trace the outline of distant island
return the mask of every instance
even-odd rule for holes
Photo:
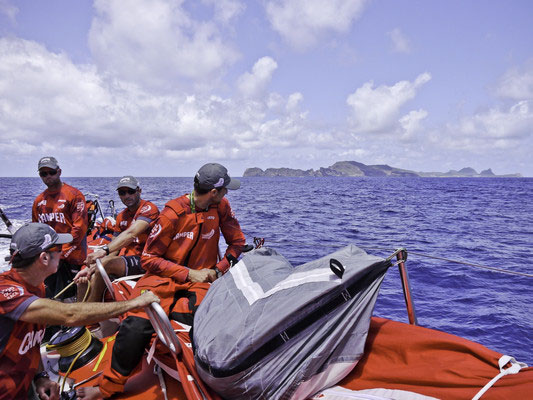
[[[246,169],[243,175],[245,177],[259,177],[263,176],[270,177],[326,177],[330,176],[347,177],[360,177],[364,176],[371,177],[481,177],[523,177],[520,173],[501,175],[495,175],[490,168],[479,173],[472,168],[468,167],[457,170],[451,170],[445,173],[437,172],[418,172],[387,166],[389,165],[367,165],[354,161],[340,161],[326,168],[322,167],[315,171],[312,169],[307,170],[287,168],[268,168],[265,170],[255,167]]]

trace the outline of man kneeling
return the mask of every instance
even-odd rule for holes
[[[57,271],[61,256],[61,245],[72,241],[72,234],[58,234],[50,226],[40,223],[31,223],[22,227],[13,235],[10,246],[10,261],[12,269],[0,275],[0,397],[8,399],[26,399],[33,379],[37,393],[41,399],[59,399],[59,385],[49,379],[48,374],[42,368],[39,346],[43,338],[46,325],[82,326],[115,317],[131,310],[141,308],[160,300],[151,292],[147,292],[131,300],[111,303],[63,303],[44,298],[45,294],[44,280]]]

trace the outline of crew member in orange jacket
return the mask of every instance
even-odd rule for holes
[[[170,318],[184,324],[192,326],[194,313],[208,290],[209,284],[227,271],[231,263],[238,258],[245,244],[245,237],[225,195],[229,189],[237,189],[241,186],[238,180],[230,178],[225,167],[216,163],[210,163],[201,167],[194,179],[194,188],[193,192],[169,201],[159,216],[149,236],[141,259],[142,265],[147,272],[145,276],[139,280],[132,294],[136,295],[144,290],[151,289],[161,300],[161,305]],[[85,399],[107,398],[122,391],[129,376],[140,363],[145,348],[148,344],[154,332],[145,312],[131,312],[122,323],[113,350],[111,363],[107,366],[97,388],[78,388],[78,398]],[[219,260],[218,243],[221,231],[228,245],[224,258]]]
[[[87,297],[87,301],[92,302],[101,301],[105,286],[102,278],[96,269],[95,263],[97,259],[102,259],[103,266],[107,273],[118,277],[136,275],[145,273],[140,260],[143,249],[151,229],[154,225],[159,213],[157,206],[151,202],[140,198],[142,190],[137,179],[132,176],[124,176],[118,181],[117,191],[121,200],[126,208],[118,214],[115,226],[115,236],[110,243],[92,252],[87,258],[86,263],[89,267],[79,272],[74,279],[78,284],[78,301],[81,301],[80,293],[84,293],[87,288],[87,282],[90,281],[91,289]]]
[[[72,280],[83,264],[87,255],[87,240],[86,236],[88,227],[87,209],[84,195],[77,189],[61,181],[61,170],[55,157],[46,156],[40,159],[38,163],[38,172],[47,189],[35,198],[32,209],[32,222],[44,223],[50,226],[58,233],[70,233],[73,237],[73,242],[63,245],[60,264],[57,272],[45,280],[47,298],[52,297],[60,291]],[[74,285],[71,290],[63,294],[63,297],[71,297],[75,295],[75,289]]]
[[[116,317],[132,309],[146,306],[159,299],[148,291],[141,296],[130,300],[103,304],[99,303],[64,303],[43,298],[45,291],[43,283],[46,277],[58,270],[62,245],[72,242],[71,234],[57,234],[49,225],[38,223],[31,223],[25,225],[16,231],[11,240],[9,262],[12,268],[8,271],[0,274],[0,400],[24,400],[37,397],[28,393],[33,379],[40,399],[59,400],[59,385],[49,379],[48,373],[43,369],[39,345],[44,338],[46,324],[73,326],[80,326]]]

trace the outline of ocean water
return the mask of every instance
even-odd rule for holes
[[[355,244],[373,254],[386,257],[399,247],[405,247],[409,254],[407,263],[419,325],[449,332],[480,343],[494,350],[513,356],[518,360],[533,365],[533,277],[502,273],[425,257],[427,255],[469,262],[520,273],[533,274],[533,178],[476,178],[242,178],[241,190],[229,192],[228,197],[250,244],[255,236],[265,238],[265,246],[273,247],[296,265],[324,256],[347,244]],[[0,206],[16,227],[30,220],[32,200],[45,188],[39,178],[0,178]],[[398,270],[395,266],[389,270],[381,289],[374,315],[408,322]],[[162,208],[165,202],[191,190],[192,178],[140,178],[144,197]],[[113,199],[119,211],[123,208],[115,191],[116,178],[63,178],[66,182],[80,189],[89,198],[98,195],[105,214],[109,216],[108,201]],[[7,252],[8,240],[0,239],[1,266]],[[0,232],[7,233],[5,226],[0,221]]]

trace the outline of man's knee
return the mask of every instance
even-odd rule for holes
[[[113,256],[115,257],[110,257],[105,259],[102,263],[103,266],[108,275],[113,275],[119,277],[124,276],[126,268],[125,262],[122,257],[118,256]]]
[[[113,348],[112,368],[121,374],[125,376],[129,375],[141,360],[144,352],[145,348],[149,343],[154,331],[149,319],[133,316],[128,316],[121,324],[117,335],[115,344]]]

